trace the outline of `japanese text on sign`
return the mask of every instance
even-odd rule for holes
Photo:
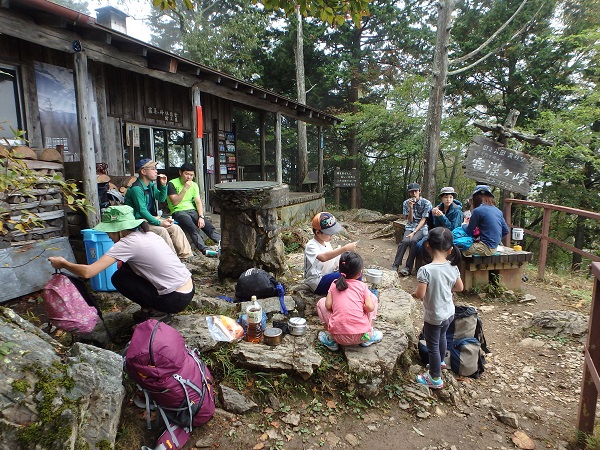
[[[525,195],[529,193],[530,185],[541,171],[543,163],[542,161],[529,155],[506,148],[498,142],[484,136],[475,136],[468,150],[464,166],[466,176],[472,179]]]
[[[158,108],[151,106],[145,106],[144,112],[146,118],[149,118],[161,120],[169,122],[179,123],[181,115],[180,113],[166,110],[162,108]]]
[[[336,169],[334,173],[334,187],[338,188],[339,187],[357,187],[358,183],[358,174],[356,169],[344,170]]]

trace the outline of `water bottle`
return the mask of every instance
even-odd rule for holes
[[[219,256],[218,252],[213,250],[207,249],[205,251],[205,256],[210,257],[215,257]]]
[[[253,343],[260,343],[262,338],[263,331],[262,326],[262,318],[263,314],[261,305],[257,301],[256,296],[251,296],[251,304],[247,306],[246,312],[247,316],[248,327],[246,337],[246,341]]]

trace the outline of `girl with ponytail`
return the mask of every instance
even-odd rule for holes
[[[330,288],[326,297],[320,299],[317,304],[317,311],[326,331],[320,331],[318,337],[320,342],[332,351],[337,351],[340,345],[359,345],[366,347],[381,340],[383,336],[381,331],[372,327],[372,323],[376,316],[378,303],[377,298],[360,279],[362,274],[363,262],[361,256],[354,252],[346,251],[340,256],[339,267],[340,276]]]

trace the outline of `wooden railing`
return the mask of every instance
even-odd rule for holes
[[[584,438],[587,435],[593,435],[598,395],[600,388],[600,378],[598,372],[600,363],[600,263],[594,262],[592,265],[592,272],[595,278],[593,290],[592,300],[588,330],[587,341],[584,347],[584,367],[582,383],[577,420],[577,430],[581,433],[580,438]]]
[[[538,277],[543,279],[547,260],[548,248],[548,242],[560,247],[581,255],[595,262],[600,262],[600,257],[584,251],[557,239],[550,237],[550,219],[552,211],[557,211],[588,218],[600,221],[600,214],[584,210],[546,203],[515,199],[505,199],[505,218],[510,230],[515,226],[511,224],[512,204],[534,207],[543,209],[541,233],[535,232],[524,228],[524,233],[540,239],[540,249],[538,265]],[[505,245],[510,246],[511,233],[505,239]]]

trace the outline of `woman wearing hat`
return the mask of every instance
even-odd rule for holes
[[[492,256],[496,251],[503,237],[510,232],[503,216],[502,211],[495,206],[494,197],[489,186],[485,185],[477,185],[472,195],[472,203],[473,209],[470,219],[466,219],[462,226],[468,236],[473,237],[474,230],[477,226],[480,231],[480,241],[475,243],[468,249],[462,251],[463,255],[468,256],[475,254],[487,256]]]
[[[431,210],[431,214],[433,227],[437,227],[441,226],[452,230],[462,225],[463,220],[462,203],[456,199],[457,195],[452,187],[443,187],[440,191],[439,197],[442,202]]]
[[[135,219],[132,207],[125,205],[109,206],[102,214],[102,222],[93,228],[98,231],[106,232],[115,244],[102,256],[90,265],[71,263],[61,257],[50,257],[49,261],[54,269],[65,269],[81,278],[91,278],[116,262],[122,263],[110,280],[119,292],[142,307],[141,319],[183,311],[191,301],[195,290],[190,272],[160,236],[149,232],[147,222],[142,219]]]

